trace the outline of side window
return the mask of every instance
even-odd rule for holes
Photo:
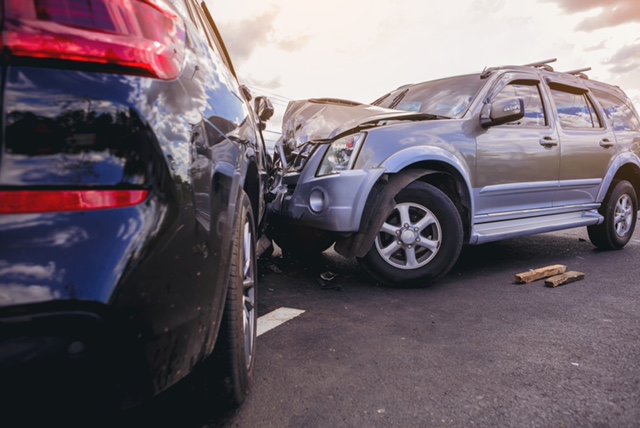
[[[626,103],[615,96],[601,91],[594,91],[604,110],[607,118],[615,131],[636,131],[640,130],[640,121],[634,112]]]
[[[538,86],[512,83],[504,87],[494,98],[494,102],[512,98],[519,98],[523,99],[524,103],[525,116],[520,121],[508,123],[509,126],[546,126],[547,122]]]
[[[579,94],[567,92],[556,89],[551,89],[552,96],[556,105],[558,115],[560,124],[563,128],[585,129],[586,128],[602,128],[600,121],[591,102],[585,94]]]

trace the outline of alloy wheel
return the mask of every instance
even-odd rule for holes
[[[243,327],[245,346],[245,361],[248,368],[251,364],[254,353],[255,340],[256,312],[255,292],[256,280],[256,269],[254,253],[254,237],[252,233],[251,221],[248,217],[245,221],[243,229]]]
[[[410,270],[419,268],[429,263],[438,252],[442,239],[442,231],[439,221],[429,209],[417,203],[408,202],[397,204],[393,211],[383,224],[381,229],[376,238],[375,243],[377,251],[386,263],[397,268]]]

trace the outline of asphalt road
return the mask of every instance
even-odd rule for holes
[[[174,416],[182,404],[174,398],[171,413],[180,427],[627,427],[640,427],[640,294],[638,290],[640,271],[640,232],[622,252],[596,252],[588,240],[585,228],[465,248],[453,271],[436,285],[426,289],[389,289],[373,283],[353,260],[342,259],[330,250],[314,260],[298,261],[277,257],[262,262],[258,313],[262,316],[282,307],[304,310],[303,314],[259,336],[255,384],[250,396],[241,408],[230,414]],[[558,263],[585,274],[585,279],[556,288],[545,287],[543,281],[518,285],[513,283],[515,274]],[[331,281],[320,280],[320,274],[329,271],[338,275]]]

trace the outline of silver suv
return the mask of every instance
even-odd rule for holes
[[[445,275],[455,263],[463,244],[476,244],[587,225],[590,241],[600,249],[621,249],[629,241],[636,223],[640,185],[640,120],[632,103],[620,88],[586,78],[586,69],[555,73],[550,64],[554,59],[521,66],[491,67],[479,73],[402,86],[368,105],[333,99],[314,99],[290,102],[285,114],[282,137],[275,149],[277,172],[273,178],[269,211],[270,233],[280,247],[290,251],[322,251],[335,242],[335,251],[347,257],[356,257],[375,280],[390,286],[425,286]]]

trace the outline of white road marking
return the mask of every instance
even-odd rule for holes
[[[304,310],[282,307],[273,311],[258,318],[257,335],[258,336],[292,319],[305,312]]]

